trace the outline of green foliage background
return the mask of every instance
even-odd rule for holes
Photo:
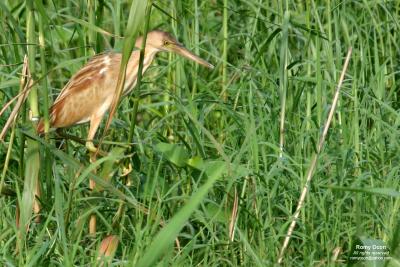
[[[306,173],[327,115],[348,47],[354,48],[336,112],[312,182],[308,196],[284,260],[286,266],[336,265],[346,260],[354,243],[360,238],[382,241],[390,247],[391,266],[398,266],[400,235],[399,211],[400,121],[399,111],[400,1],[309,1],[221,0],[153,1],[149,28],[169,31],[189,48],[216,66],[213,72],[174,55],[160,54],[144,76],[138,94],[140,98],[138,120],[132,140],[127,139],[132,122],[133,98],[126,97],[122,102],[101,147],[111,154],[91,165],[85,147],[77,141],[60,139],[52,133],[48,138],[35,136],[28,118],[29,110],[37,107],[41,116],[46,116],[46,109],[70,78],[92,55],[108,50],[121,51],[130,8],[138,2],[121,0],[25,1],[4,0],[0,4],[0,107],[18,94],[24,54],[28,54],[33,78],[37,83],[12,128],[0,146],[0,165],[3,183],[0,201],[0,264],[6,266],[98,266],[97,250],[102,239],[111,234],[118,236],[119,244],[112,262],[114,266],[151,265],[158,261],[159,266],[268,266],[275,263],[304,182]],[[40,223],[34,223],[31,210],[33,189],[37,172],[42,190]],[[92,212],[99,218],[96,236],[88,236],[87,221]],[[88,179],[97,165],[97,175],[93,179],[104,186],[92,193],[88,188]],[[87,124],[67,129],[67,133],[83,138],[87,135]],[[21,208],[21,224],[30,226],[28,231],[16,224],[16,204]],[[11,111],[9,107],[0,118],[0,126],[4,125]],[[237,219],[231,220],[236,195],[238,203]],[[180,243],[180,250],[173,244],[176,236]],[[235,226],[232,237],[229,230],[231,222]],[[129,166],[133,170],[126,176],[122,176]],[[133,150],[121,149],[133,144]]]

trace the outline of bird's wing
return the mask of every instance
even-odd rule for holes
[[[115,88],[113,77],[115,76],[115,71],[119,72],[121,58],[121,54],[111,53],[104,53],[94,57],[74,75],[72,77],[62,90],[54,102],[50,109],[50,113],[51,125],[56,128],[66,127],[76,124],[85,122],[89,120],[91,115],[98,104],[103,102],[109,92],[110,88]]]
[[[85,90],[91,87],[91,85],[97,81],[102,80],[106,74],[110,70],[114,70],[117,66],[119,69],[119,65],[121,58],[121,54],[108,52],[96,55],[89,60],[84,67],[83,67],[76,73],[72,77],[62,90],[55,100],[53,105],[55,105],[69,95],[77,91]]]

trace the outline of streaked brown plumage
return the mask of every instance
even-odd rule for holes
[[[90,151],[95,151],[92,141],[103,117],[109,108],[113,99],[115,92],[122,54],[109,52],[94,56],[87,64],[74,75],[62,90],[58,96],[50,109],[50,122],[51,128],[63,128],[86,122],[90,122],[90,127],[87,139],[87,146]],[[160,31],[153,31],[148,33],[146,41],[144,62],[143,63],[143,74],[151,63],[158,52],[164,51],[177,53],[206,67],[213,68],[211,64],[195,55],[184,47],[174,38],[170,34]],[[128,94],[136,85],[140,53],[136,50],[132,54],[128,62],[125,85],[123,91],[124,95]],[[38,125],[37,132],[44,133],[44,124],[41,120]],[[140,48],[143,40],[140,36],[136,42],[135,47]]]

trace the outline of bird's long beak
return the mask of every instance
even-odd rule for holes
[[[170,44],[170,46],[168,47],[170,51],[174,52],[195,62],[208,68],[213,69],[214,67],[214,66],[205,60],[199,57],[186,48],[182,45],[178,43],[179,44]]]

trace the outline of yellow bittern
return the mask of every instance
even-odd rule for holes
[[[86,146],[91,153],[96,151],[92,141],[103,117],[110,106],[116,91],[117,80],[120,68],[122,56],[120,53],[113,53],[109,52],[94,56],[93,58],[72,77],[62,90],[51,107],[49,112],[50,116],[50,128],[63,128],[87,122],[91,122],[86,142]],[[173,52],[183,56],[209,68],[213,68],[213,65],[202,59],[187,49],[168,33],[156,30],[148,33],[145,46],[145,54],[143,62],[143,74],[152,62],[156,53],[164,51]],[[123,90],[123,96],[132,91],[136,84],[139,64],[139,58],[140,52],[136,49],[131,55],[127,67],[125,83]],[[37,128],[38,133],[44,133],[44,122],[40,121]],[[135,47],[141,48],[144,37],[140,37],[136,40]]]

